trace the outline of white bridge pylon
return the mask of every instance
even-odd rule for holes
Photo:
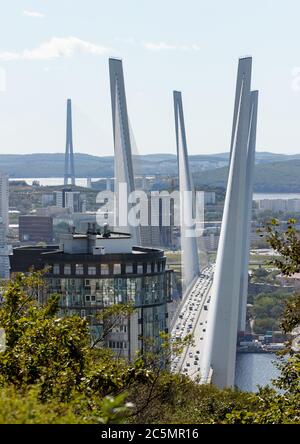
[[[245,221],[244,225],[245,233],[243,239],[243,250],[242,257],[243,261],[241,277],[239,312],[238,331],[246,331],[246,325],[247,298],[248,294],[248,270],[249,266],[250,244],[251,223],[252,215],[253,188],[254,180],[255,157],[256,143],[257,117],[258,109],[258,91],[251,91],[251,109],[249,129],[249,134],[247,156],[246,186],[245,207]]]
[[[257,91],[251,93],[251,79],[252,57],[239,59],[233,123],[229,172],[222,224],[211,295],[211,301],[207,321],[207,327],[201,361],[201,370],[202,382],[211,382],[220,387],[234,387],[236,352],[237,333],[239,326],[244,325],[246,306],[248,269],[250,228],[252,201],[253,176],[254,166],[258,95]]]
[[[117,226],[118,230],[130,233],[132,237],[132,241],[134,245],[140,245],[140,231],[139,227],[133,226],[128,223],[127,215],[127,211],[121,211],[122,202],[119,198],[119,185],[127,184],[127,201],[130,194],[135,191],[132,157],[132,146],[130,132],[126,98],[124,78],[122,60],[113,58],[109,58],[109,64],[111,99],[114,145],[115,175],[115,187],[117,200],[116,204],[117,222]],[[122,223],[120,229],[120,219],[126,217],[126,224]],[[128,202],[128,211],[133,206]]]
[[[181,240],[183,280],[183,293],[186,293],[200,273],[199,260],[196,233],[196,224],[193,216],[196,212],[194,206],[194,191],[189,166],[185,126],[181,92],[173,91],[175,123],[176,142],[178,166],[180,201]]]

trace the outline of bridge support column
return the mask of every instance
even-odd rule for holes
[[[252,212],[253,192],[255,161],[256,138],[258,103],[258,91],[251,91],[251,109],[249,130],[249,134],[247,156],[246,186],[245,207],[245,215],[243,243],[242,261],[243,260],[241,279],[239,312],[238,331],[246,331],[246,314],[247,308],[248,286],[248,275],[249,261],[251,237],[251,226]]]
[[[120,184],[127,184],[127,196],[128,212],[133,207],[128,201],[129,194],[135,191],[134,182],[131,141],[127,108],[122,60],[110,58],[109,63],[112,115],[114,143],[115,165],[115,189],[116,195],[117,227],[120,231],[124,231],[130,233],[132,237],[132,241],[134,245],[140,245],[140,227],[130,226],[128,219],[128,214],[121,215],[119,212],[120,205],[118,193]],[[118,226],[122,216],[123,220],[126,216],[127,225]]]
[[[183,280],[184,290],[186,290],[200,273],[195,220],[193,216],[197,213],[193,209],[193,205],[195,201],[194,191],[189,166],[185,126],[181,92],[175,90],[173,93],[175,119],[176,141],[179,178],[180,204],[181,232],[182,265],[183,271]]]
[[[250,90],[252,62],[252,58],[243,58],[239,60],[236,90],[233,124],[229,173],[222,223],[209,311],[207,329],[201,364],[201,371],[202,379],[207,380],[212,369],[212,382],[220,387],[230,387],[234,385],[236,355],[236,344],[239,312],[242,269],[244,265],[243,257],[244,249],[243,239],[245,235],[245,201],[249,196],[246,191],[247,156],[249,136],[249,126],[251,118],[251,94]]]

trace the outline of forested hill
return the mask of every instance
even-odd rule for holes
[[[291,160],[282,162],[275,162],[264,164],[257,164],[255,168],[255,180],[254,191],[259,192],[300,192],[300,159]],[[194,182],[196,186],[201,188],[202,185],[206,185],[224,187],[226,186],[228,171],[228,167],[222,167],[224,168],[219,168],[212,171],[204,171],[200,173],[194,173]]]
[[[52,154],[6,155],[0,155],[0,170],[7,173],[12,177],[62,177],[64,169],[64,153],[54,153]],[[177,170],[177,159],[175,154],[151,154],[153,155],[134,156],[134,168],[136,174],[149,175],[161,174],[166,175],[175,175]],[[75,171],[77,177],[114,177],[114,160],[113,156],[95,156],[77,153],[75,156]],[[193,171],[198,171],[219,168],[227,165],[228,161],[228,153],[223,154],[211,155],[196,155],[190,157],[191,166]]]
[[[272,192],[300,192],[300,155],[288,155],[259,152],[256,156],[255,191]],[[10,177],[28,178],[35,177],[62,177],[64,170],[64,153],[54,153],[52,154],[40,154],[14,155],[4,154],[0,155],[0,171],[8,173]],[[190,156],[190,164],[196,186],[208,185],[225,187],[227,175],[228,153],[209,155],[196,155]],[[175,155],[171,154],[151,154],[153,155],[134,156],[134,167],[136,175],[153,175],[157,174],[175,176],[177,175],[177,160]],[[75,157],[75,169],[77,177],[114,177],[114,156],[105,156],[101,157],[77,153]]]

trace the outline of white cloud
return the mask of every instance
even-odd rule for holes
[[[153,51],[166,51],[170,50],[189,51],[198,51],[200,50],[200,46],[196,44],[182,45],[178,45],[170,44],[162,41],[157,43],[153,42],[143,42],[143,46],[148,50]]]
[[[176,48],[176,46],[175,45],[171,45],[164,42],[155,43],[151,42],[145,42],[143,45],[146,49],[155,51],[168,50],[175,50]]]
[[[115,37],[114,40],[119,43],[123,43],[134,46],[138,44],[141,44],[133,37],[130,36],[126,38]]]
[[[99,55],[103,55],[112,49],[102,46],[71,36],[66,38],[53,38],[37,47],[33,49],[26,49],[21,52],[4,52],[0,53],[0,61],[25,60],[48,60],[63,57],[70,57],[77,53],[87,53]]]
[[[201,49],[200,45],[196,44],[192,44],[191,47],[192,50],[196,51],[200,51]]]
[[[25,16],[36,18],[45,18],[45,14],[38,12],[34,11],[29,11],[27,10],[23,11],[23,13]]]

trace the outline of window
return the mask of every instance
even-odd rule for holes
[[[88,266],[88,275],[96,275],[96,266]]]
[[[109,273],[109,271],[108,264],[101,264],[101,274],[106,275],[110,274]]]
[[[60,268],[59,264],[54,264],[53,267],[53,274],[60,274]]]
[[[84,318],[85,316],[85,310],[81,310],[81,317]]]
[[[90,287],[90,280],[89,279],[85,279],[85,287]]]
[[[66,264],[65,266],[64,264],[64,274],[66,275],[70,275],[71,273],[71,266],[70,264]]]
[[[130,274],[133,273],[133,265],[131,264],[126,264],[126,271],[125,269],[126,274]]]
[[[143,265],[141,264],[140,263],[137,267],[137,274],[143,274]]]
[[[83,264],[76,264],[75,267],[75,271],[76,275],[83,275],[84,273],[84,269]]]
[[[86,295],[85,298],[86,302],[89,302],[90,300],[90,295]]]
[[[114,274],[121,274],[121,265],[119,264],[114,264]]]

